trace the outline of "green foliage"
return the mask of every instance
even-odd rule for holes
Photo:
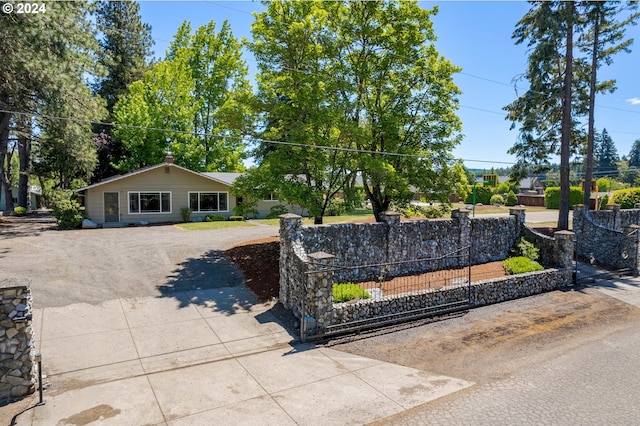
[[[528,241],[522,236],[519,241],[514,250],[515,255],[518,256],[525,257],[533,261],[537,261],[539,257],[539,249],[532,243]]]
[[[617,204],[623,209],[629,209],[634,208],[635,204],[640,203],[640,188],[630,188],[626,189],[614,191],[611,197],[612,204]]]
[[[257,209],[258,200],[254,198],[247,196],[242,196],[242,202],[238,202],[233,209],[234,215],[243,217],[247,219],[250,215],[252,216],[256,216],[260,213]]]
[[[344,302],[356,299],[367,299],[371,297],[369,293],[356,284],[349,282],[350,283],[333,284],[333,303],[339,303]]]
[[[205,217],[205,222],[212,222],[219,221],[223,221],[225,220],[224,216],[217,214],[210,214],[206,216]]]
[[[228,220],[231,221],[243,221],[244,219],[244,217],[239,215],[231,215],[233,216],[229,216]]]
[[[189,222],[192,213],[192,209],[188,207],[182,207],[180,211],[183,222]]]
[[[348,187],[344,188],[345,199],[344,197],[346,211],[349,212],[362,208],[363,205],[366,200],[366,197],[363,185],[356,185],[352,187]]]
[[[609,202],[609,196],[605,194],[605,195],[600,198],[599,205],[599,210],[605,210]]]
[[[63,191],[61,190],[54,193],[52,199],[53,215],[56,219],[57,225],[59,229],[76,229],[80,227],[85,216],[81,207],[77,201],[71,197],[75,195],[70,191]]]
[[[560,204],[560,187],[549,187],[545,189],[545,201],[547,209],[558,209]],[[569,207],[576,205],[582,204],[583,200],[583,190],[579,187],[570,187]]]
[[[339,198],[334,198],[329,205],[325,211],[325,216],[340,216],[346,213],[346,204],[344,200]]]
[[[544,270],[544,267],[532,260],[526,257],[514,257],[506,259],[502,263],[504,268],[507,273],[513,275],[536,271]]]
[[[497,205],[495,204],[501,205],[505,204],[505,201],[502,195],[496,194],[495,194],[491,196],[490,200],[490,204],[493,205]]]
[[[507,195],[507,197],[505,201],[505,205],[508,206],[514,206],[518,204],[518,200],[517,196],[514,192],[510,190]]]
[[[480,203],[484,205],[489,205],[492,195],[493,197],[493,192],[491,188],[480,185],[475,185],[475,202],[476,204]],[[473,189],[472,185],[468,194],[465,199],[466,204],[473,204]]]
[[[288,212],[287,208],[283,205],[278,205],[272,206],[269,213],[266,217],[266,219],[275,219],[282,215],[287,214]]]
[[[24,207],[18,206],[14,208],[14,213],[18,216],[25,216],[27,213],[27,209]]]

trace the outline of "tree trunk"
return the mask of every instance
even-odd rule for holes
[[[595,124],[594,113],[596,88],[598,49],[600,26],[600,14],[596,12],[594,27],[591,72],[590,81],[589,104],[588,127],[587,156],[586,160],[585,181],[584,196],[583,203],[588,211],[590,207],[591,185],[593,171],[594,141]],[[597,204],[594,210],[598,210]]]
[[[31,153],[31,141],[30,137],[31,131],[31,124],[30,119],[26,117],[22,117],[20,120],[20,128],[21,132],[18,141],[19,170],[18,193],[18,205],[27,209],[27,210],[31,210],[32,206],[30,204],[30,188],[29,181],[30,177]]]
[[[11,186],[11,156],[8,151],[9,124],[11,115],[8,113],[0,113],[0,197],[4,196],[6,201],[5,204],[5,210],[10,211],[14,210]],[[4,166],[6,163],[6,171]]]
[[[568,230],[569,226],[569,210],[570,178],[569,160],[570,154],[572,99],[572,81],[573,71],[572,67],[573,57],[573,24],[574,6],[573,2],[566,2],[568,24],[567,28],[565,62],[565,74],[562,112],[561,135],[560,168],[560,199],[558,223],[559,230]]]

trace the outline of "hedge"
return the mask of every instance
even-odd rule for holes
[[[548,187],[545,191],[545,201],[547,209],[559,209],[560,199],[560,187]],[[584,197],[582,189],[579,187],[570,187],[569,204],[570,209],[573,205],[578,205],[583,203],[583,197]]]
[[[640,188],[631,188],[627,189],[618,190],[614,191],[609,202],[613,204],[618,204],[623,209],[630,209],[634,208],[635,204],[640,202]]]

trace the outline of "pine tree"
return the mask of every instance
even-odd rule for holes
[[[100,49],[98,53],[98,61],[106,70],[106,76],[98,81],[94,86],[95,92],[105,100],[109,115],[106,121],[113,122],[113,109],[118,100],[127,92],[127,88],[134,82],[142,80],[149,69],[152,53],[153,42],[150,25],[142,23],[138,3],[131,0],[116,1],[112,0],[101,0],[98,4],[96,14],[97,27],[100,37]],[[122,161],[128,155],[121,141],[112,136],[112,126],[96,125],[92,128],[97,135],[93,139],[98,155],[98,163],[94,171],[93,182],[97,181],[118,173],[113,165]]]
[[[617,162],[620,160],[614,143],[605,128],[602,133],[596,137],[594,152],[594,159],[597,166],[595,173],[597,178],[608,177],[616,177],[618,174],[618,169]]]

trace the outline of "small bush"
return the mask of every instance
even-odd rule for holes
[[[533,261],[537,261],[539,257],[539,249],[534,246],[534,244],[528,241],[522,236],[514,251],[515,255],[518,256],[525,257]]]
[[[476,185],[476,191],[475,204],[480,203],[485,205],[490,204],[490,200],[493,193],[492,188]],[[465,199],[465,203],[469,204],[473,203],[473,188],[471,185],[470,188],[469,193]]]
[[[182,207],[180,211],[183,222],[189,222],[191,217],[192,209],[188,207]]]
[[[346,213],[346,205],[344,200],[337,198],[333,198],[325,211],[325,216],[340,216]]]
[[[611,198],[613,204],[617,204],[620,205],[621,209],[630,209],[634,208],[635,204],[640,202],[640,188],[632,188],[619,190],[614,191]]]
[[[210,222],[223,221],[225,220],[224,216],[216,214],[210,214],[206,216],[205,217],[205,222]]]
[[[545,191],[545,204],[547,209],[559,209],[560,201],[560,187],[548,187]],[[583,201],[583,190],[579,187],[570,187],[569,204],[570,208],[575,205],[581,204]]]
[[[524,256],[515,257],[509,258],[503,261],[502,264],[504,268],[507,273],[512,275],[542,270],[544,269],[541,265],[534,261]]]
[[[235,215],[233,215],[228,218],[229,221],[242,221],[244,220],[243,216]]]
[[[72,194],[66,191],[61,191],[54,194],[52,198],[53,215],[56,219],[58,228],[63,229],[76,229],[80,227],[85,216],[81,206],[79,205],[77,201],[71,199]]]
[[[18,206],[14,208],[14,211],[17,216],[25,216],[27,213],[27,209],[24,207]]]
[[[270,210],[270,213],[265,217],[268,219],[276,219],[280,216],[288,213],[288,212],[287,208],[283,205],[279,204],[278,205],[272,206]]]
[[[339,303],[348,301],[356,299],[367,299],[371,297],[368,292],[356,284],[349,282],[350,283],[333,284],[333,299],[334,303]]]
[[[490,204],[493,205],[502,205],[506,202],[505,201],[502,195],[498,194],[494,194],[491,198],[490,200]]]
[[[518,200],[517,195],[513,192],[515,191],[509,191],[506,198],[505,203],[506,206],[515,206],[517,203],[518,205]]]

